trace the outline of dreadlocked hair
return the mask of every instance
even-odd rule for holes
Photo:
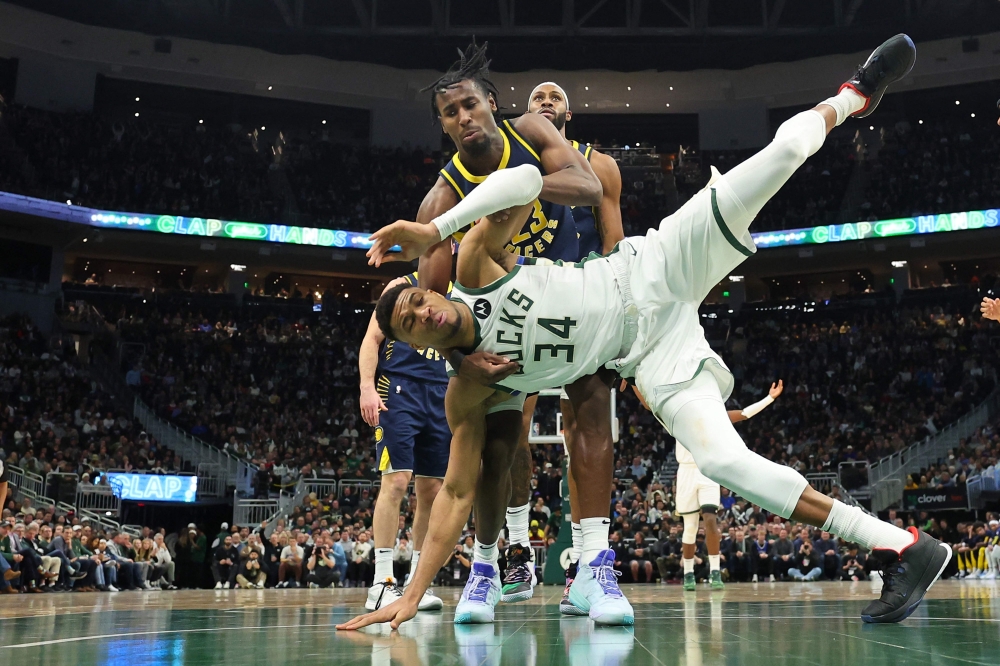
[[[385,291],[381,296],[376,304],[375,313],[376,321],[383,334],[388,340],[393,340],[397,339],[392,330],[391,319],[394,308],[399,296],[403,291],[412,285],[404,282],[393,287]]]
[[[421,92],[431,92],[430,102],[433,120],[436,121],[440,116],[436,103],[438,94],[443,93],[450,87],[455,85],[464,80],[472,80],[487,97],[492,96],[498,109],[493,115],[499,119],[499,94],[495,85],[489,78],[489,67],[491,60],[486,59],[487,41],[480,46],[474,41],[463,51],[458,48],[459,60],[452,64],[445,74],[432,84],[422,89]]]

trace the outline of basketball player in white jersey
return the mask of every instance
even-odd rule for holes
[[[695,547],[700,514],[705,523],[706,545],[710,567],[709,579],[712,589],[723,589],[720,565],[720,533],[717,523],[717,513],[721,498],[721,486],[705,476],[699,470],[694,457],[678,440],[675,453],[678,464],[676,483],[676,511],[683,518],[682,546],[683,590],[694,591],[696,587],[694,568]],[[767,396],[761,400],[741,410],[728,410],[730,422],[735,423],[751,418],[771,404],[783,392],[783,384],[781,380],[772,385]]]
[[[592,252],[602,255],[609,254],[624,237],[620,205],[622,185],[619,167],[614,159],[586,145],[567,139],[567,143],[587,159],[601,183],[603,192],[600,206],[573,206],[572,211],[579,243],[579,259],[585,258]],[[581,504],[570,464],[568,470],[568,485],[570,498],[572,547],[569,567],[565,570],[565,585],[559,612],[568,615],[587,615],[569,601],[569,589],[575,577],[582,550],[582,535],[581,520],[606,516],[607,506],[600,494],[587,494],[594,499]],[[531,91],[528,102],[528,112],[540,115],[550,121],[565,140],[566,125],[573,118],[568,96],[563,88],[554,82],[542,82]],[[561,394],[559,403],[563,418],[563,429],[567,455],[571,459],[577,418],[565,388]],[[528,444],[528,432],[537,400],[537,396],[528,396],[525,401],[521,446],[523,455],[530,455]],[[512,468],[512,497],[518,483],[530,488],[530,478],[516,479],[514,473]],[[608,457],[606,475],[609,479],[613,476],[613,459]],[[512,514],[510,506],[506,517],[510,527]],[[607,445],[612,448],[609,429]],[[527,529],[527,510],[523,520]]]
[[[873,111],[889,85],[910,72],[916,51],[908,36],[898,35],[880,46],[834,96],[782,123],[770,145],[709,185],[644,237],[626,238],[610,256],[570,265],[540,263],[521,265],[504,249],[524,223],[542,187],[542,174],[531,164],[493,173],[460,203],[429,225],[399,221],[374,233],[370,261],[379,266],[393,245],[403,248],[393,259],[410,260],[477,219],[460,246],[452,301],[435,292],[401,285],[382,294],[375,313],[385,336],[421,347],[486,351],[517,359],[521,369],[494,387],[479,386],[459,376],[450,380],[445,405],[453,436],[448,472],[434,505],[422,560],[401,601],[338,626],[346,630],[389,620],[395,628],[415,615],[420,598],[452,551],[471,510],[492,520],[507,508],[476,501],[477,491],[496,496],[495,485],[509,483],[509,476],[496,466],[510,456],[486,436],[486,412],[497,402],[553,386],[566,385],[606,365],[632,378],[659,421],[691,451],[702,473],[768,511],[813,525],[867,547],[884,580],[881,597],[862,610],[865,622],[897,622],[911,615],[951,558],[951,548],[917,529],[902,530],[814,490],[798,472],[750,452],[734,429],[723,404],[732,390],[733,377],[705,339],[697,308],[713,286],[756,251],[748,227],[763,206],[822,143],[829,132],[850,116],[865,117]],[[634,624],[634,612],[618,587],[605,525],[582,525],[584,541],[580,569],[570,591],[571,600],[599,624]],[[499,525],[493,534],[478,533],[471,578],[456,609],[456,622],[492,622],[501,587],[495,566]]]

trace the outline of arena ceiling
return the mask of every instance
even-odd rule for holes
[[[688,70],[707,68],[737,69],[761,63],[864,50],[896,32],[906,31],[918,41],[951,37],[967,37],[1000,30],[1000,3],[995,0],[208,0],[107,0],[97,3],[74,0],[8,0],[13,4],[87,24],[137,31],[159,37],[182,37],[255,47],[282,54],[311,54],[340,60],[369,62],[404,68],[444,69],[455,57],[455,47],[466,45],[472,36],[490,41],[496,70],[511,72],[539,69]]]

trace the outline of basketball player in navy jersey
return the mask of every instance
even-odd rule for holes
[[[566,141],[588,160],[602,184],[603,196],[600,206],[574,206],[572,210],[579,246],[579,260],[593,253],[604,255],[612,251],[617,243],[624,238],[620,206],[621,176],[617,161],[577,141]],[[560,603],[560,612],[569,615],[587,615],[569,601],[569,589],[574,579],[582,548],[582,532],[580,520],[585,517],[601,516],[606,507],[600,505],[600,500],[586,513],[581,513],[573,470],[569,467],[568,478],[572,519],[571,523],[573,544],[569,566],[566,571],[563,597]],[[545,82],[536,86],[529,95],[528,112],[540,115],[550,121],[565,139],[566,125],[572,118],[568,96],[562,87],[553,82]],[[572,405],[564,390],[560,400],[567,451],[572,455],[571,451],[576,420]],[[524,420],[520,445],[530,455],[528,439],[530,426],[537,399],[533,395],[525,400]],[[512,490],[519,487],[530,488],[530,478],[516,479],[512,470]]]
[[[602,183],[585,157],[570,145],[548,121],[532,113],[507,121],[498,121],[498,93],[489,76],[486,46],[471,45],[445,75],[429,87],[433,115],[456,146],[455,154],[421,204],[416,221],[425,225],[445,215],[492,172],[525,164],[536,166],[543,175],[543,187],[520,233],[513,236],[501,260],[512,265],[542,259],[576,262],[580,253],[572,206],[599,207],[603,200]],[[535,576],[528,532],[529,488],[532,466],[530,451],[516,445],[521,436],[523,400],[514,400],[491,407],[487,420],[488,453],[484,459],[483,473],[498,473],[521,481],[516,489],[503,483],[494,497],[484,497],[480,500],[509,507],[507,517],[509,544],[503,589],[505,602],[530,599]],[[613,467],[613,451],[609,422],[611,377],[593,374],[565,389],[577,408],[577,431],[584,439],[575,452],[588,472],[576,481],[589,487],[610,489]],[[480,384],[491,385],[518,371],[518,359],[479,353],[465,356],[456,350],[448,351],[448,360],[459,375]],[[418,271],[420,286],[444,294],[452,273],[452,238],[447,238],[420,256]],[[476,559],[496,566],[496,545],[476,543]],[[608,522],[606,507],[610,496],[593,520]],[[458,242],[464,234],[460,232],[453,237]]]
[[[412,478],[417,499],[413,524],[413,553],[409,572],[415,571],[426,532],[431,508],[447,469],[452,434],[442,416],[448,379],[443,357],[434,349],[417,349],[385,338],[373,316],[359,351],[360,404],[363,420],[375,430],[377,468],[382,482],[375,504],[373,520],[373,537],[375,549],[375,575],[364,607],[373,612],[401,598],[402,592],[393,572],[393,549],[396,544],[400,506]],[[419,610],[440,610],[443,602],[429,590],[421,599]],[[418,285],[417,273],[392,280],[386,289],[402,284]]]

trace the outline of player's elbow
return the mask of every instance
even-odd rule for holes
[[[586,175],[585,181],[581,189],[581,197],[586,199],[581,205],[592,206],[600,206],[603,199],[603,187],[598,177],[595,174],[591,173]]]

